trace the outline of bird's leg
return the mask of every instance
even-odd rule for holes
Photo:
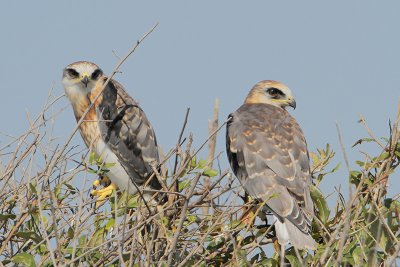
[[[285,247],[284,245],[280,245],[281,249],[280,258],[281,265],[279,266],[285,266]]]
[[[273,242],[273,246],[275,251],[279,256],[280,260],[280,266],[287,266],[289,265],[285,264],[285,245],[283,245],[279,244],[277,237]]]
[[[249,195],[245,192],[245,196],[244,197],[240,196],[242,199],[244,203],[243,208],[243,212],[240,218],[240,221],[246,224],[252,224],[255,222],[256,216],[257,206],[255,202],[251,200]]]

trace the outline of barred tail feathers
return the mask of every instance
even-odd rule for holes
[[[284,245],[290,244],[299,249],[305,249],[316,250],[317,246],[315,241],[310,234],[303,232],[299,229],[291,222],[283,217],[283,222],[276,218],[275,227],[276,233],[278,240],[279,244]]]

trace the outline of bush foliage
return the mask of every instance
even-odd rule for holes
[[[280,256],[274,245],[275,237],[273,224],[258,219],[259,205],[247,197],[229,170],[220,169],[219,159],[225,160],[225,153],[215,155],[215,135],[224,125],[217,129],[217,117],[210,128],[210,136],[200,148],[194,149],[192,145],[192,135],[181,137],[177,146],[166,155],[161,173],[157,173],[158,178],[163,181],[163,191],[168,197],[167,203],[147,209],[140,197],[117,192],[97,209],[89,194],[91,182],[100,175],[106,175],[107,167],[92,157],[90,152],[70,144],[70,139],[62,147],[51,135],[53,115],[47,112],[58,98],[50,100],[40,115],[31,122],[29,130],[2,148],[0,172],[0,262],[1,266],[20,264],[26,266],[204,266],[280,266]],[[394,125],[390,127],[388,138],[376,139],[369,131],[369,137],[358,140],[355,147],[367,142],[375,144],[382,152],[375,156],[363,155],[363,160],[357,161],[359,168],[349,171],[350,197],[344,197],[340,191],[336,192],[337,201],[333,208],[328,206],[326,198],[318,188],[321,181],[334,177],[339,166],[329,169],[335,154],[329,145],[310,154],[314,184],[311,191],[316,211],[312,234],[319,247],[314,253],[310,251],[297,251],[290,247],[286,248],[284,261],[292,266],[332,266],[336,265],[359,266],[380,266],[394,264],[399,255],[399,214],[400,208],[399,195],[389,197],[386,193],[388,182],[400,161],[399,120],[398,114]],[[199,155],[206,152],[206,141],[209,145],[208,159],[201,159]]]
[[[400,161],[400,105],[394,124],[389,126],[389,135],[385,138],[376,138],[366,124],[364,118],[359,121],[365,125],[369,137],[356,140],[355,147],[367,142],[376,146],[380,152],[376,155],[361,154],[363,159],[356,162],[359,168],[351,170],[342,146],[348,174],[349,196],[344,197],[339,189],[329,197],[337,199],[334,207],[329,207],[326,196],[319,190],[319,184],[325,179],[333,179],[339,166],[330,167],[335,154],[329,145],[310,154],[313,182],[311,193],[315,206],[315,216],[311,233],[319,245],[316,251],[298,251],[288,246],[282,255],[277,248],[274,226],[270,217],[259,219],[260,205],[245,195],[241,187],[229,169],[221,169],[220,161],[226,161],[224,150],[216,154],[216,136],[225,124],[218,124],[218,110],[217,105],[209,129],[210,135],[199,148],[192,147],[193,134],[185,135],[188,112],[176,146],[164,156],[161,171],[155,173],[164,188],[157,193],[167,197],[166,203],[155,206],[148,205],[138,196],[130,196],[122,192],[113,192],[112,196],[97,207],[96,200],[90,197],[92,182],[100,176],[107,175],[107,166],[93,156],[91,152],[70,143],[78,128],[73,130],[67,141],[61,144],[53,134],[54,123],[59,112],[54,112],[54,106],[61,97],[50,96],[41,113],[29,122],[29,129],[19,137],[8,137],[10,143],[3,143],[0,152],[0,266],[173,266],[279,266],[284,262],[288,266],[393,266],[399,258],[400,244],[400,194],[388,196],[386,190]],[[117,66],[111,78],[128,56],[133,53],[142,40],[154,30],[155,25],[137,44]]]

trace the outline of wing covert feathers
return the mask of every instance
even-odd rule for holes
[[[230,163],[234,172],[247,192],[253,197],[265,203],[277,218],[277,234],[280,244],[289,242],[283,238],[288,233],[290,242],[298,248],[315,248],[315,242],[309,234],[314,211],[313,204],[310,196],[309,187],[311,183],[309,159],[306,143],[302,130],[294,118],[285,109],[266,104],[244,104],[235,112],[231,114],[227,126],[227,152]]]
[[[144,184],[153,173],[152,167],[159,168],[159,157],[157,143],[154,131],[144,112],[138,105],[135,100],[126,93],[121,84],[111,79],[108,84],[104,89],[101,96],[96,101],[97,105],[98,123],[102,139],[115,154],[133,182],[139,186]],[[107,78],[103,76],[103,80],[97,84],[96,88],[92,92],[91,97],[95,98],[102,88]],[[154,176],[149,185],[154,189],[161,189],[161,186]]]

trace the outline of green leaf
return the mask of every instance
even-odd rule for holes
[[[317,165],[320,161],[320,160],[316,153],[312,152],[309,152],[309,154],[311,158],[313,165]]]
[[[355,262],[352,255],[350,253],[348,254],[343,255],[342,260],[342,264],[345,263],[351,264],[349,265],[351,266],[355,266]],[[346,266],[348,265],[344,265],[342,266]]]
[[[101,166],[104,168],[108,168],[112,167],[116,165],[116,163],[105,163]]]
[[[209,168],[211,169],[206,169],[203,173],[203,175],[209,177],[213,177],[218,175],[218,171],[214,169],[213,169]]]
[[[349,180],[351,184],[353,184],[357,186],[358,186],[359,182],[360,184],[361,176],[362,176],[361,172],[357,171],[351,171],[350,174]]]
[[[389,248],[391,242],[388,242],[389,240],[388,234],[389,235],[385,227],[384,229],[383,227],[379,241],[379,243],[382,249],[386,251],[391,248]]]
[[[230,221],[228,226],[230,230],[238,230],[243,228],[246,227],[246,223],[245,225],[241,220],[234,220]]]
[[[393,200],[392,198],[388,198],[384,200],[384,204],[386,208],[387,207],[390,211],[395,212],[400,212],[400,201],[398,200]]]
[[[37,250],[40,255],[44,255],[48,254],[47,246],[44,244],[42,244],[38,246],[37,249]]]
[[[94,152],[91,152],[89,156],[88,162],[90,163],[88,164],[94,164],[96,161],[96,157]]]
[[[105,238],[105,230],[106,229],[102,228],[98,230],[93,234],[93,235],[89,241],[88,246],[89,247],[95,247],[102,244],[104,242]]]
[[[87,240],[87,236],[85,235],[81,236],[80,236],[78,240],[78,244],[81,248],[82,247],[86,246]]]
[[[64,255],[69,255],[67,254],[72,255],[73,251],[73,248],[72,247],[68,247],[64,249],[62,249],[62,253],[63,251]]]
[[[387,159],[389,157],[389,153],[388,152],[384,152],[382,153],[377,157],[373,158],[372,161],[381,161]]]
[[[30,240],[30,239],[36,242],[36,243],[40,243],[42,240],[42,239],[36,232],[30,231],[26,231],[24,232],[19,232],[15,234],[15,236],[22,238],[26,240]]]
[[[91,169],[87,169],[88,172],[92,174],[97,174],[98,172],[98,171]]]
[[[364,138],[357,140],[353,145],[352,147],[354,147],[363,143],[364,142],[374,142],[375,140],[371,138]]]
[[[197,165],[197,159],[195,155],[191,160],[190,166],[191,168],[195,168]]]
[[[217,237],[213,239],[212,240],[208,245],[207,248],[209,250],[215,250],[223,246],[225,242],[225,238],[224,238],[220,236]]]
[[[61,190],[62,184],[61,183],[57,185],[54,190],[54,193],[58,200],[59,198],[60,200]]]
[[[356,161],[356,164],[360,166],[361,167],[365,166],[366,163],[361,161]]]
[[[355,238],[354,240],[346,245],[343,250],[343,254],[351,254],[351,253],[357,246],[357,241]]]
[[[269,259],[264,259],[261,261],[255,266],[260,267],[262,266],[263,267],[265,266],[266,267],[278,267],[279,265],[278,261],[272,258],[267,258]]]
[[[115,226],[115,220],[116,219],[112,218],[110,219],[109,219],[105,226],[105,230],[109,231],[109,230]]]
[[[190,214],[189,213],[186,217],[189,223],[190,224],[191,224],[197,221],[197,217],[198,219],[197,215]]]
[[[245,245],[252,243],[255,239],[255,237],[253,236],[247,236],[243,239],[242,244]]]
[[[291,266],[296,267],[301,266],[301,265],[297,257],[297,256],[289,254],[285,255],[285,258],[289,261],[290,265]]]
[[[29,187],[32,192],[32,193],[37,195],[36,185],[33,183],[29,183]]]
[[[15,219],[16,217],[16,215],[14,214],[0,214],[0,221],[5,221],[9,219]]]
[[[311,196],[318,210],[318,216],[321,221],[324,225],[326,224],[329,218],[330,212],[328,205],[325,198],[322,193],[318,188],[311,184],[310,189]]]
[[[71,239],[74,237],[74,229],[71,227],[69,227],[67,231],[67,236],[70,240]]]
[[[255,235],[257,239],[258,238],[261,236],[267,235],[266,234],[267,231],[270,232],[273,230],[268,227],[263,227],[257,231]]]
[[[184,179],[183,181],[179,182],[179,191],[183,191],[181,190],[188,188],[191,184],[191,179]]]
[[[17,264],[22,264],[27,267],[36,267],[36,264],[33,256],[30,254],[24,252],[22,253],[17,254],[13,257],[12,257],[11,261]]]
[[[64,183],[64,184],[69,190],[72,194],[74,194],[78,192],[78,190],[74,187],[71,185],[67,183]]]
[[[53,261],[50,259],[46,261],[40,266],[43,267],[54,267]]]
[[[338,170],[341,164],[340,162],[328,173],[332,173]]]
[[[167,226],[169,222],[168,218],[164,216],[162,217],[161,218],[162,225]]]
[[[251,263],[247,261],[247,254],[245,250],[240,249],[236,251],[236,253],[238,260],[239,266],[252,266],[249,264]]]
[[[201,169],[204,169],[206,167],[207,161],[205,159],[201,159],[198,163],[198,166],[197,167]]]
[[[104,255],[98,251],[94,251],[94,252],[90,254],[90,259],[92,263],[91,265],[92,265],[100,259],[104,257]]]
[[[138,202],[139,199],[136,195],[135,197],[129,198],[128,202],[127,203],[127,207],[130,208],[135,208],[139,207],[139,203]]]

